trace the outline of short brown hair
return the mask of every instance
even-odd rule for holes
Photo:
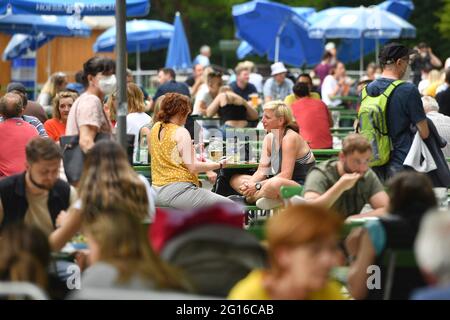
[[[74,103],[77,98],[78,98],[78,94],[74,92],[68,91],[64,91],[57,93],[54,99],[53,100],[53,117],[59,120],[61,119],[61,115],[59,109],[60,99],[63,98],[72,98]]]
[[[29,141],[26,147],[26,158],[28,163],[35,163],[41,160],[50,160],[61,159],[62,157],[61,149],[52,139],[48,138],[36,137]]]
[[[156,117],[156,121],[160,121],[164,123],[168,123],[171,117],[176,116],[174,115],[180,114],[184,116],[188,115],[191,111],[191,104],[190,100],[187,96],[177,93],[167,93],[164,98],[161,102],[160,109]]]
[[[343,140],[342,145],[342,151],[344,155],[349,155],[356,151],[360,153],[363,153],[369,150],[372,151],[372,149],[371,145],[367,139],[363,136],[359,134],[353,133],[351,133]]]
[[[333,235],[337,235],[342,225],[343,221],[341,217],[336,213],[328,209],[316,205],[306,204],[302,204],[288,207],[278,214],[269,219],[267,226],[267,237],[269,249],[269,255],[272,267],[275,273],[281,272],[280,267],[277,262],[275,250],[283,247],[292,248],[325,238]]]

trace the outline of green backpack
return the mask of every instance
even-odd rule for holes
[[[358,121],[357,132],[366,137],[371,144],[372,148],[372,158],[369,166],[381,166],[389,162],[392,145],[391,140],[388,134],[387,119],[386,114],[388,105],[388,101],[390,96],[396,87],[404,82],[403,80],[397,80],[392,82],[383,93],[377,96],[369,96],[367,93],[366,87],[363,88],[361,95],[361,102],[358,114]]]

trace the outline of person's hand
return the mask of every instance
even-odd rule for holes
[[[250,197],[254,196],[257,191],[256,188],[255,183],[246,183],[246,187],[244,191],[242,192],[244,196],[249,197]]]
[[[61,210],[56,219],[56,223],[55,223],[57,228],[63,226],[68,216],[69,215],[67,211]]]
[[[216,182],[217,178],[217,173],[213,171],[207,171],[206,174],[209,181],[213,184]]]
[[[90,265],[89,254],[89,250],[77,250],[75,254],[75,262],[79,267],[81,271],[85,270]]]
[[[347,252],[350,256],[356,256],[358,252],[364,228],[358,227],[360,228],[353,229],[347,237],[345,241],[345,244]]]
[[[340,188],[344,191],[346,191],[352,188],[357,182],[361,177],[361,174],[357,173],[344,173],[346,174],[342,175],[338,181]]]

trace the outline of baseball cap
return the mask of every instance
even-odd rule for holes
[[[17,91],[24,93],[26,96],[27,92],[25,87],[22,83],[16,82],[12,82],[7,85],[6,92]]]
[[[418,54],[417,50],[410,49],[407,47],[398,43],[391,43],[384,46],[379,55],[379,59],[382,64],[389,64],[393,63],[399,59],[406,57],[412,54]]]
[[[287,70],[282,62],[277,62],[271,65],[271,76],[277,75],[278,74],[287,72],[289,70]]]

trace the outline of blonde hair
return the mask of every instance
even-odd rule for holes
[[[267,239],[268,243],[270,264],[274,275],[277,276],[283,272],[282,268],[278,262],[276,251],[281,248],[293,248],[326,238],[330,236],[337,235],[343,223],[343,219],[336,213],[320,206],[307,204],[302,204],[288,207],[278,214],[269,219],[267,225]]]
[[[97,215],[94,220],[85,223],[83,227],[84,232],[95,241],[99,248],[99,260],[109,263],[116,267],[118,271],[118,282],[126,282],[136,275],[140,276],[141,278],[155,283],[156,287],[160,289],[166,288],[175,289],[187,289],[188,285],[183,280],[179,272],[165,264],[149,245],[145,230],[137,217],[133,216],[132,212],[128,212],[129,208],[122,208],[120,206],[110,210],[104,211]]]
[[[128,109],[128,113],[140,113],[145,111],[145,107],[144,96],[141,89],[136,84],[129,82],[131,83],[127,83],[127,95]]]
[[[276,100],[265,103],[263,107],[263,110],[270,110],[274,111],[275,116],[278,118],[284,117],[285,121],[285,125],[284,126],[298,132],[298,128],[297,124],[296,124],[291,110],[283,101],[279,100]]]
[[[52,115],[54,119],[55,118],[59,120],[61,119],[61,114],[59,110],[59,108],[60,100],[64,98],[72,98],[74,103],[77,98],[78,98],[78,94],[70,91],[62,91],[58,93],[57,93],[52,103],[53,105]]]
[[[59,87],[67,80],[67,76],[66,74],[61,72],[57,72],[57,73],[52,74],[48,79],[41,90],[41,93],[47,93],[50,95],[51,99],[53,99],[58,91]]]
[[[129,164],[127,156],[121,146],[111,140],[103,140],[96,143],[92,149],[87,153],[79,186],[79,194],[82,204],[82,213],[88,220],[94,218],[101,211],[110,209],[120,204],[139,219],[143,219],[148,217],[148,211],[149,201],[144,184]]]

